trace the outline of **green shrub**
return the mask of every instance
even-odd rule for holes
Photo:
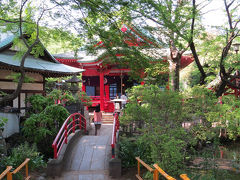
[[[54,105],[47,106],[41,113],[37,114],[33,114],[25,121],[23,129],[23,132],[25,136],[29,142],[36,143],[40,151],[41,152],[48,156],[52,156],[52,149],[51,145],[54,139],[57,134],[63,123],[69,115],[69,113],[63,106],[54,104]]]
[[[31,146],[26,142],[23,144],[22,144],[15,148],[13,148],[11,153],[10,156],[4,158],[2,162],[0,163],[3,163],[3,166],[13,166],[13,168],[17,168],[20,164],[24,162],[26,158],[28,158],[30,159],[29,164],[29,169],[32,170],[46,166],[46,164],[43,159],[43,156],[37,151],[37,147],[35,143]]]
[[[132,167],[136,167],[137,163],[137,161],[135,158],[135,157],[139,157],[147,163],[153,163],[150,161],[149,154],[149,146],[148,146],[140,141],[135,137],[133,138],[121,137],[121,139],[119,142],[120,147],[118,156],[119,156],[122,162],[122,167],[127,168]]]
[[[206,114],[210,111],[217,109],[213,107],[217,101],[209,90],[199,87],[195,87],[188,94],[184,95],[178,92],[166,91],[162,91],[162,89],[155,85],[140,86],[134,87],[128,91],[129,99],[129,103],[124,110],[124,115],[120,118],[121,124],[127,125],[134,124],[138,130],[138,137],[131,137],[136,139],[136,142],[123,140],[120,138],[121,143],[120,154],[125,166],[135,165],[133,164],[136,163],[135,157],[138,156],[147,163],[158,163],[159,166],[169,174],[178,176],[181,170],[185,169],[185,159],[189,159],[190,156],[187,150],[189,146],[196,145],[196,142],[203,140],[209,140],[215,136],[211,132],[211,124],[206,119]],[[201,118],[203,128],[199,129],[186,130],[182,128],[182,123],[186,121],[197,121]]]
[[[44,97],[45,96],[39,95],[34,95],[32,96],[25,101],[29,102],[31,104],[32,108],[30,113],[38,113],[42,112],[45,108],[46,107],[55,103],[54,102],[52,99]]]

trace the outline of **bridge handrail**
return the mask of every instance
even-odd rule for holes
[[[163,176],[168,180],[177,180],[169,175],[158,166],[159,165],[155,163],[153,166],[155,169],[152,168],[138,157],[136,157],[136,159],[138,162],[138,170],[136,175],[137,179],[142,180],[144,179],[140,176],[140,165],[143,165],[149,172],[153,173],[153,180],[158,180],[159,173]],[[186,175],[188,174],[181,174],[180,177],[182,180],[190,180],[190,178]]]
[[[0,175],[0,180],[6,176],[8,174],[12,168],[12,166],[7,166],[7,167]]]
[[[82,114],[78,113],[73,113],[65,120],[57,135],[52,144],[52,148],[54,149],[54,159],[57,159],[60,152],[65,142],[66,145],[68,141],[68,137],[71,132],[71,130],[74,134],[77,127],[78,128],[81,130],[83,129],[86,134],[86,120],[84,116]],[[72,118],[72,122],[71,120]]]
[[[158,164],[154,164],[153,166],[155,167],[158,172],[168,180],[177,180],[169,175],[158,166]]]
[[[182,180],[190,180],[190,178],[186,175],[188,174],[181,174],[180,177]]]
[[[20,165],[12,172],[10,171],[12,168],[12,166],[7,166],[6,170],[0,175],[0,179],[1,179],[5,176],[7,175],[7,180],[11,180],[13,179],[12,176],[17,173],[25,166],[25,180],[31,179],[30,178],[28,171],[28,162],[31,160],[28,158],[26,158],[24,162]]]
[[[116,112],[114,115],[114,121],[112,135],[111,148],[112,146],[112,158],[115,158],[115,147],[117,140],[117,136],[119,129],[119,124],[120,126],[119,121],[119,114]]]
[[[149,172],[153,173],[153,180],[158,180],[158,174],[157,170],[152,168],[138,157],[136,157],[136,159],[138,162],[138,170],[136,176],[138,180],[143,180],[142,176],[141,178],[140,165],[144,165],[142,166],[145,167]]]

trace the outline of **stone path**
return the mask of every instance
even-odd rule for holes
[[[102,125],[100,130],[98,130],[98,135],[94,137],[94,128],[90,131],[90,135],[81,137],[68,155],[69,157],[69,161],[65,162],[65,170],[62,174],[62,176],[57,178],[59,180],[112,180],[108,175],[108,163],[111,157],[111,143],[112,125]]]

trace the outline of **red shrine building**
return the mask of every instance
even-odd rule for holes
[[[67,53],[63,54],[55,55],[55,58],[60,62],[67,65],[83,69],[85,70],[82,74],[82,91],[86,92],[86,94],[92,98],[93,106],[100,103],[101,111],[110,112],[114,112],[114,104],[111,100],[124,94],[126,89],[138,84],[137,81],[131,80],[128,73],[132,70],[125,68],[121,68],[116,64],[108,64],[104,63],[105,60],[102,55],[106,52],[103,42],[99,42],[96,46],[100,47],[96,54],[88,54],[87,51],[79,51],[77,55],[78,58],[73,58],[75,54]],[[129,28],[128,26],[123,26],[121,30],[123,33],[128,34],[127,38],[123,41],[129,46],[141,46],[148,45],[148,47],[153,44],[144,34],[140,33],[133,28]],[[183,56],[181,62],[181,68],[183,68],[190,64],[194,59],[190,56]],[[116,56],[124,56],[120,58],[123,58],[125,56],[117,53]],[[142,81],[141,84],[145,84]]]

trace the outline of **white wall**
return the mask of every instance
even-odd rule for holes
[[[6,113],[0,112],[0,117],[3,117],[8,119],[7,123],[5,124],[3,128],[4,128],[3,133],[3,137],[6,138],[10,136],[15,133],[19,133],[19,125],[20,121],[19,116],[15,113]]]

